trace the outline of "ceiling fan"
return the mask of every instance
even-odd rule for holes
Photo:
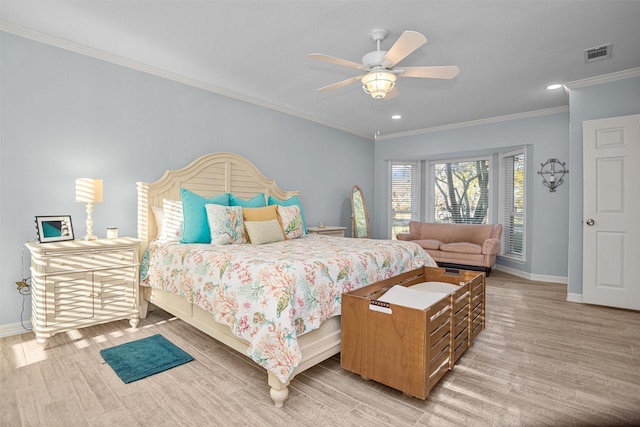
[[[375,29],[370,32],[371,37],[377,44],[377,50],[367,53],[363,58],[361,64],[327,55],[318,53],[314,53],[307,55],[312,59],[324,61],[360,70],[364,73],[336,83],[317,89],[320,93],[343,87],[360,80],[364,91],[375,99],[392,98],[399,94],[395,85],[397,77],[452,79],[458,75],[460,69],[456,66],[425,66],[394,68],[397,64],[421,46],[426,43],[427,39],[423,34],[415,31],[404,31],[398,39],[388,51],[380,50],[380,43],[389,33],[383,29]]]

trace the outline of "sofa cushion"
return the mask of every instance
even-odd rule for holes
[[[416,243],[425,249],[432,249],[437,250],[444,243],[438,240],[430,239],[421,239],[419,240],[413,240],[414,243]]]
[[[456,224],[453,228],[453,234],[450,242],[469,242],[482,245],[486,239],[491,237],[491,233],[494,225],[466,224]]]
[[[440,250],[446,252],[451,252],[473,254],[482,254],[482,246],[473,243],[463,242],[458,243],[453,243],[443,244],[440,246]]]
[[[430,223],[425,223],[416,221],[412,221],[410,224],[410,233],[420,236],[421,239],[425,239],[436,240],[447,243],[452,241],[453,231],[454,227],[450,224]]]

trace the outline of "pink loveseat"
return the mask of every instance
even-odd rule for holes
[[[488,276],[495,262],[497,255],[500,251],[500,240],[502,229],[502,224],[452,224],[428,223],[413,221],[409,223],[410,233],[399,233],[396,239],[413,241],[425,249],[439,265],[444,266],[471,267],[482,268]]]

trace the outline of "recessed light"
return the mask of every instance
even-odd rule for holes
[[[398,114],[394,115],[392,115],[391,118],[395,120],[398,120],[402,118],[402,116]]]
[[[553,90],[558,89],[563,87],[563,85],[561,84],[550,84],[550,85],[546,87],[546,89],[551,90]]]

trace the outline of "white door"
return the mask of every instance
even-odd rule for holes
[[[583,301],[587,303],[640,310],[640,172],[640,115],[628,116],[588,121],[583,122],[584,166],[583,247]]]

